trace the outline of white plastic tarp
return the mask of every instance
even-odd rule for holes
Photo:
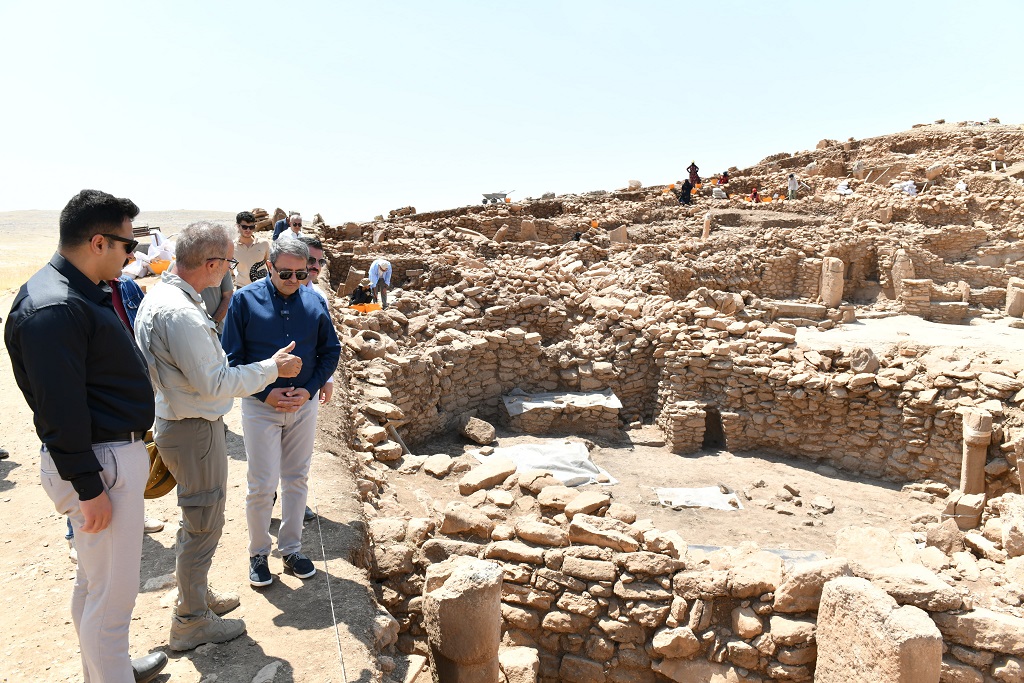
[[[601,392],[552,392],[529,394],[519,391],[515,391],[501,397],[510,416],[516,416],[533,409],[550,408],[566,405],[570,405],[578,407],[591,407],[598,406],[616,409],[622,408],[622,404],[611,389],[607,389]]]
[[[699,507],[730,511],[744,508],[735,493],[723,493],[718,486],[696,488],[657,488],[653,490],[663,506],[675,508],[680,507]]]
[[[614,484],[618,482],[590,459],[587,447],[582,443],[570,441],[547,443],[532,443],[496,448],[491,455],[483,456],[478,450],[471,453],[481,462],[486,462],[489,458],[502,457],[512,460],[517,466],[517,470],[540,469],[549,471],[566,486],[577,486],[598,482],[598,475],[603,474],[609,478],[605,484]]]

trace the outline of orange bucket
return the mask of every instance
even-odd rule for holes
[[[149,268],[156,274],[162,274],[170,265],[172,261],[164,259],[160,259],[158,260],[153,260],[149,262]]]

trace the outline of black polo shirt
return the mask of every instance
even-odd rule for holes
[[[47,266],[38,271],[18,292],[6,323],[4,338],[11,359],[15,379],[34,415],[34,422],[39,439],[46,446],[61,477],[71,483],[83,501],[102,494],[101,468],[91,445],[131,432],[148,430],[154,421],[154,395],[144,360],[132,336],[114,310],[109,285],[94,283],[61,255],[55,254]]]

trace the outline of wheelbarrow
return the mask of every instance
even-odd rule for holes
[[[483,199],[482,204],[497,203],[507,200],[507,195],[514,191],[508,191],[510,192],[482,193]]]

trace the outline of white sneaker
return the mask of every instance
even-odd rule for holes
[[[147,517],[144,521],[144,533],[154,533],[162,531],[165,525],[162,520]]]

